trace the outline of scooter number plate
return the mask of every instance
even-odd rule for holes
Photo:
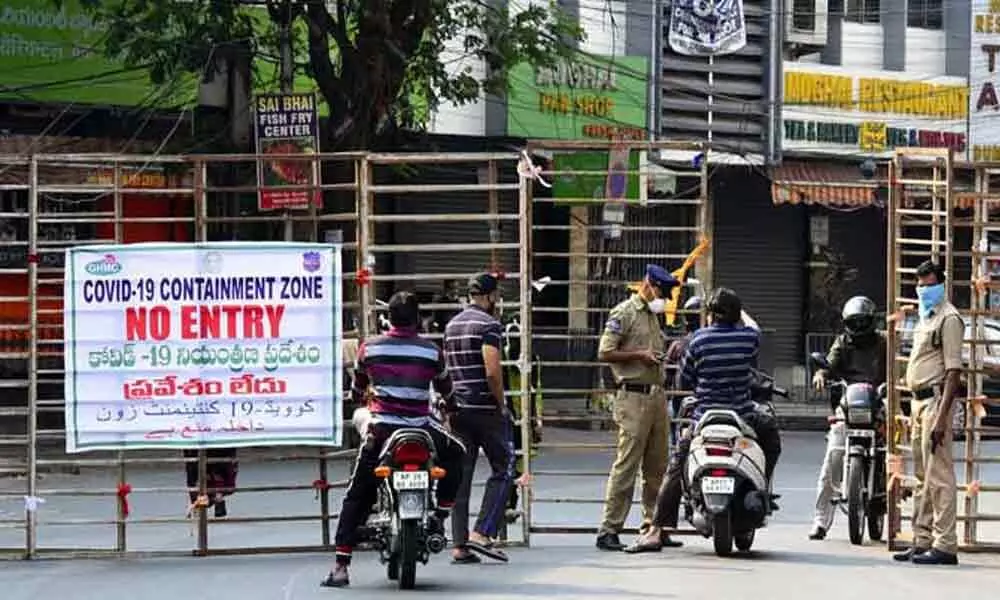
[[[413,471],[411,472],[397,472],[393,473],[393,485],[396,490],[416,490],[428,488],[429,482],[427,471]]]
[[[846,432],[848,437],[863,437],[874,438],[876,433],[872,430],[863,430],[851,429]]]
[[[728,477],[706,477],[701,479],[701,489],[703,494],[731,494],[734,492],[735,482],[734,478]]]

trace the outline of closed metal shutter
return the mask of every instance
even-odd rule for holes
[[[760,366],[766,370],[803,364],[801,351],[806,248],[807,218],[804,206],[773,206],[769,182],[764,177],[745,168],[733,169],[718,167],[712,192],[714,211],[714,285],[731,288],[739,294],[747,310],[757,321],[765,334]]]

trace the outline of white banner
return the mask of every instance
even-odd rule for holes
[[[744,48],[747,42],[743,0],[673,0],[669,21],[668,41],[672,50],[679,54],[690,56],[716,56],[734,53]]]
[[[66,450],[71,453],[98,450],[230,447],[265,445],[340,445],[342,435],[341,250],[339,245],[268,242],[224,242],[195,244],[162,243],[74,247],[67,251],[64,289]]]

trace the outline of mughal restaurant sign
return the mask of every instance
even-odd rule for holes
[[[784,66],[784,102],[782,110],[783,149],[841,155],[887,156],[895,147],[948,147],[964,154],[967,146],[966,131],[969,95],[966,79],[955,77],[930,77],[913,73],[881,71],[868,71],[823,65],[786,62]]]

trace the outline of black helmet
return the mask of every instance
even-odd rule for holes
[[[875,327],[875,321],[876,305],[872,300],[864,296],[856,296],[849,299],[844,305],[842,312],[842,319],[845,330],[851,335],[863,335],[871,333]]]
[[[688,311],[684,316],[687,331],[692,332],[698,329],[701,318],[700,313],[703,304],[701,296],[692,296],[687,300],[683,306],[683,310]]]
[[[715,321],[725,324],[734,325],[740,321],[742,312],[742,303],[740,299],[733,290],[726,288],[719,288],[714,291],[708,303],[708,311]]]

